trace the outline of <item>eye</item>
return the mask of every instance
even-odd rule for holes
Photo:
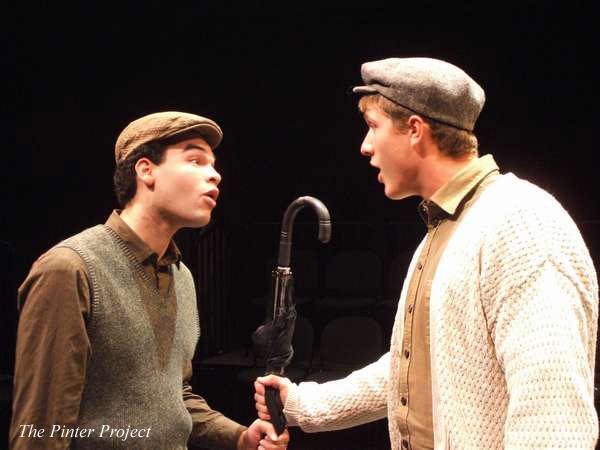
[[[205,158],[201,156],[192,156],[189,158],[189,162],[192,164],[197,165],[201,165],[206,164],[206,158]]]
[[[200,151],[194,151],[187,154],[185,160],[192,165],[197,166],[214,165],[214,158]]]

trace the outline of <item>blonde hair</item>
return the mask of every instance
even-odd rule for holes
[[[424,117],[406,108],[395,103],[379,94],[373,94],[364,96],[360,98],[358,106],[360,111],[364,113],[368,106],[376,106],[391,118],[397,130],[404,133],[408,128],[407,122],[410,116],[417,114],[429,125],[431,132],[431,137],[442,153],[450,157],[456,158],[471,154],[478,155],[478,142],[474,133],[437,122],[435,120]]]

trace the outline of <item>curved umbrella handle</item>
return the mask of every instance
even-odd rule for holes
[[[297,214],[301,209],[307,206],[311,206],[318,216],[319,222],[319,232],[318,237],[321,242],[325,243],[329,241],[331,236],[331,223],[330,214],[327,208],[321,201],[314,197],[308,196],[302,196],[293,201],[288,207],[284,215],[282,222],[279,248],[278,263],[279,267],[290,267],[291,241],[294,221]]]

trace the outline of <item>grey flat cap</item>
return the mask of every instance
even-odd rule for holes
[[[352,92],[363,94],[373,94],[378,93],[395,103],[426,117],[457,128],[472,131],[485,102],[485,92],[472,78],[459,68],[447,62],[429,58],[390,58],[377,61],[364,63],[361,68],[361,75],[366,85],[355,87]]]

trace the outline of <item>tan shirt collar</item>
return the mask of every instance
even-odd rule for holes
[[[434,193],[430,200],[421,202],[419,210],[422,215],[424,211],[429,211],[423,219],[426,223],[446,217],[454,215],[461,204],[470,192],[490,174],[500,171],[492,155],[488,154],[474,160],[458,172],[453,178]]]
[[[151,261],[154,265],[165,266],[175,263],[179,268],[179,263],[181,259],[181,254],[174,241],[171,240],[167,249],[162,258],[158,261],[158,255],[126,224],[120,216],[120,210],[114,210],[106,222],[106,225],[112,229],[123,239],[134,255],[142,264],[146,264]]]

